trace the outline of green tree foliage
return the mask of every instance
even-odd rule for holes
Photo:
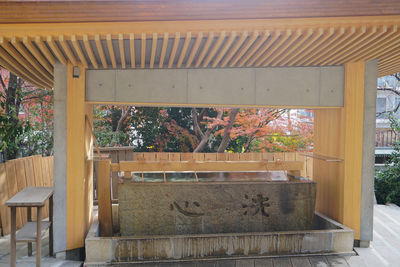
[[[34,87],[24,81],[15,75],[5,70],[0,68],[0,150],[5,160],[13,159],[19,156],[27,156],[36,154],[49,155],[52,153],[53,145],[53,89],[43,89]]]
[[[396,143],[393,148],[394,150],[390,156],[389,161],[386,163],[384,168],[376,173],[375,180],[375,193],[377,201],[380,204],[393,203],[400,206],[400,143]],[[395,118],[391,112],[389,115],[389,121],[390,119],[392,129],[398,134],[400,133],[400,121]]]

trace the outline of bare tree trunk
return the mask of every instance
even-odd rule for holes
[[[239,110],[238,108],[235,108],[231,110],[229,118],[229,122],[227,126],[225,128],[223,138],[217,150],[217,153],[223,153],[228,145],[230,140],[230,132],[232,128],[237,114]]]
[[[21,88],[22,84],[20,80],[16,75],[10,73],[9,81],[8,86],[6,92],[6,99],[5,112],[9,117],[9,122],[17,127],[19,121],[18,116],[20,105],[19,92]],[[12,159],[16,158],[17,154],[16,149],[10,149],[6,148],[4,155],[5,156],[5,160]],[[10,142],[11,143],[16,143],[16,136],[12,136]]]
[[[205,133],[203,133],[202,138],[199,144],[195,149],[193,152],[201,152],[204,148],[208,141],[211,134],[214,130],[217,127],[215,126],[212,127],[207,129]],[[221,119],[223,114],[223,110],[221,109],[222,110],[218,110],[217,119]]]
[[[244,151],[245,153],[249,151],[252,140],[253,142],[254,136],[254,135],[257,131],[255,133],[249,136],[247,142],[246,142]]]
[[[196,108],[193,108],[192,111],[192,115],[193,121],[194,131],[196,135],[202,137],[200,138],[204,138],[204,134],[201,129],[199,124],[199,120],[201,121],[203,116],[204,114],[205,108],[203,108],[200,114],[201,118],[199,118],[198,114],[197,116],[197,112]],[[202,113],[203,115],[201,115]]]
[[[128,116],[132,108],[132,106],[125,107],[123,106],[121,110],[121,116],[117,123],[116,132],[121,132],[122,130],[123,124],[126,119]]]

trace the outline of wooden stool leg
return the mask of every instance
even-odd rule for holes
[[[31,211],[31,207],[27,207],[27,221],[30,222],[32,221]],[[28,256],[32,256],[32,243],[30,242],[28,242]]]
[[[50,223],[49,236],[49,255],[52,256],[53,256],[53,196],[51,196],[49,200],[49,219]]]
[[[11,267],[15,267],[16,265],[16,207],[11,207],[11,229],[10,248],[10,265]]]
[[[41,253],[41,236],[42,212],[42,207],[37,207],[37,229],[36,248],[36,266],[39,267],[40,267]]]

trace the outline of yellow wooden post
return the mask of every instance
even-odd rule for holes
[[[79,73],[74,73],[74,66],[68,63],[67,76],[67,164],[67,218],[67,250],[83,247],[87,229],[87,223],[85,223],[86,214],[87,210],[85,208],[86,204],[85,193],[87,189],[85,182],[85,115],[86,110],[85,101],[85,69],[81,67],[75,67],[79,69]]]
[[[103,160],[98,162],[98,183],[97,187],[98,193],[98,206],[99,210],[98,214],[100,226],[100,236],[112,236],[112,210],[111,193],[110,172],[110,168],[111,164],[110,160]]]
[[[355,230],[355,239],[360,239],[361,199],[362,171],[363,145],[364,97],[365,62],[357,62],[355,63],[349,63],[345,65],[345,150],[343,196],[343,223]]]
[[[360,239],[361,197],[362,174],[363,142],[364,92],[365,62],[354,62],[345,65],[345,80],[344,107],[335,109],[323,109],[315,110],[314,131],[314,152],[320,154],[343,159],[343,163],[324,162],[318,159],[318,164],[314,164],[313,171],[313,178],[317,183],[317,198],[316,209],[321,212],[355,230],[355,239]]]

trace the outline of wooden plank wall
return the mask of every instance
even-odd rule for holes
[[[111,163],[118,163],[121,161],[144,160],[151,161],[188,161],[192,160],[203,161],[223,161],[230,160],[228,161],[245,160],[264,160],[275,161],[279,160],[294,161],[304,161],[304,167],[300,175],[311,179],[313,171],[313,159],[304,157],[301,152],[269,153],[256,153],[258,152],[250,153],[184,153],[176,152],[172,153],[164,152],[133,152],[133,147],[116,147],[114,148],[100,148],[102,154],[111,159]],[[112,172],[111,182],[112,192],[112,199],[118,199],[118,172]],[[94,188],[93,193],[93,198],[97,200],[97,182],[98,172],[96,164],[94,165],[93,184]]]
[[[5,206],[5,202],[14,195],[28,186],[53,186],[53,156],[45,157],[39,156],[33,156],[7,161],[6,163],[0,164],[0,214],[1,234],[6,235],[10,233],[10,213],[9,208]],[[26,209],[17,208],[17,229],[20,229],[27,221],[27,216]],[[44,212],[44,217],[48,217],[48,203]],[[33,216],[33,220],[36,220],[36,211],[34,208],[32,211]]]

